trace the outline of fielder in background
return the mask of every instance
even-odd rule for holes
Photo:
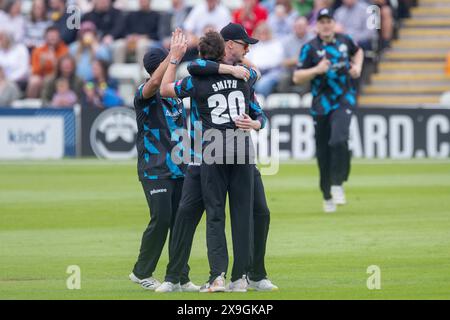
[[[142,289],[153,290],[159,287],[160,283],[153,275],[165,244],[169,231],[171,231],[169,238],[169,244],[172,238],[172,230],[181,195],[186,164],[176,165],[171,156],[171,152],[178,142],[171,139],[176,131],[182,129],[186,130],[186,112],[180,99],[165,99],[160,94],[160,87],[163,76],[169,64],[170,54],[161,49],[153,48],[145,56],[143,62],[145,68],[150,75],[149,79],[137,89],[134,101],[138,131],[136,145],[138,152],[138,174],[149,206],[151,220],[143,234],[139,255],[132,272],[129,276],[130,280],[141,285]],[[176,29],[172,37],[170,53],[186,52],[187,47],[186,40],[180,29]],[[181,286],[180,290],[190,292],[200,290],[188,279],[189,267],[184,264],[182,273]]]
[[[311,81],[311,89],[313,97],[311,112],[314,120],[317,158],[320,172],[320,187],[323,194],[324,202],[323,207],[325,212],[335,212],[338,205],[346,205],[346,199],[343,184],[349,178],[351,156],[348,145],[350,121],[357,104],[355,87],[353,79],[359,78],[361,73],[363,61],[363,50],[347,35],[335,33],[335,22],[329,8],[325,8],[319,11],[317,25],[318,36],[303,46],[300,54],[298,68],[294,73],[293,80],[295,84],[303,84]]]

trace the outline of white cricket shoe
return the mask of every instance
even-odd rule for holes
[[[323,205],[323,209],[325,213],[331,213],[336,212],[337,208],[337,207],[333,199],[329,199],[331,200],[324,200]]]
[[[255,281],[249,280],[248,290],[265,291],[276,291],[280,289],[275,285],[268,279],[264,279],[260,281]]]
[[[144,279],[140,279],[135,276],[132,272],[129,276],[130,280],[135,283],[140,284],[143,289],[149,290],[153,291],[161,285],[161,283],[156,279],[152,277],[146,278]]]
[[[227,285],[226,292],[247,292],[248,287],[248,283],[245,274],[242,278],[230,283]]]
[[[200,288],[200,286],[198,286],[191,282],[188,282],[188,283],[181,285],[181,291],[184,292],[199,292]]]
[[[179,292],[183,291],[179,283],[175,284],[168,282],[164,281],[159,287],[155,289],[155,292],[160,293]]]
[[[199,289],[199,292],[204,293],[223,292],[225,292],[226,288],[225,287],[225,273],[223,273],[219,276],[211,283],[208,282]]]
[[[346,198],[344,190],[345,189],[341,186],[332,186],[331,189],[331,193],[333,200],[336,205],[345,205],[346,203]]]

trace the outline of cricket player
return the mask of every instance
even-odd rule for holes
[[[174,83],[177,58],[173,66],[168,68],[162,82],[161,93],[166,96],[191,97],[191,103],[198,110],[198,114],[203,126],[203,159],[200,170],[201,191],[207,215],[207,234],[208,256],[211,271],[208,283],[199,290],[202,292],[225,291],[224,280],[228,261],[228,257],[223,256],[227,254],[222,245],[226,244],[225,235],[225,202],[227,194],[229,195],[233,242],[234,262],[231,278],[231,282],[227,288],[231,291],[247,291],[246,273],[248,268],[252,233],[251,231],[253,208],[254,162],[252,158],[251,139],[248,132],[238,129],[234,120],[240,117],[244,119],[249,112],[250,94],[253,84],[236,78],[230,75],[218,75],[203,77],[188,77]],[[224,56],[224,40],[218,32],[208,32],[200,39],[199,50],[202,58],[219,62]],[[206,151],[213,145],[213,141],[218,141],[223,147],[222,153],[216,149],[212,161],[205,159]],[[241,135],[244,139],[244,143],[234,148],[235,137]],[[228,131],[232,131],[236,135],[230,138]],[[224,281],[215,281],[220,278]]]
[[[186,129],[186,112],[180,99],[167,99],[161,97],[159,90],[164,73],[168,67],[170,54],[161,49],[152,49],[144,56],[144,65],[151,78],[139,87],[135,95],[134,104],[138,129],[137,141],[138,159],[138,174],[149,206],[151,220],[143,234],[141,244],[139,256],[132,272],[129,276],[130,280],[141,285],[144,289],[154,290],[160,285],[159,281],[152,276],[158,262],[168,234],[174,223],[182,190],[185,168],[183,162],[179,165],[175,164],[170,153],[178,142],[172,140],[172,134],[179,129]],[[170,51],[173,55],[184,49],[186,40],[178,28],[173,34]],[[187,264],[183,267],[181,283],[181,289],[188,292],[200,290],[188,278],[189,268]]]
[[[200,186],[200,167],[191,163],[187,170],[182,196],[174,228],[171,255],[167,270],[165,281],[156,291],[161,292],[171,292],[176,290],[181,267],[187,263],[195,230],[204,210],[204,206]],[[254,239],[251,254],[251,260],[248,275],[249,289],[260,291],[273,291],[279,289],[267,277],[265,266],[265,255],[270,219],[270,213],[265,196],[264,187],[259,170],[255,165],[254,198],[254,209],[253,213],[254,227]],[[193,76],[206,76],[221,73],[231,73],[225,68],[240,63],[251,64],[243,59],[249,50],[249,46],[258,40],[250,38],[243,27],[238,24],[231,23],[220,31],[225,41],[225,55],[223,60],[224,64],[199,59],[192,62],[187,69]],[[258,130],[265,127],[266,118],[253,93],[250,105],[250,117],[236,122],[237,127],[246,130]],[[195,126],[198,117],[196,104],[191,104],[191,128]],[[220,275],[209,288],[212,292],[224,286],[217,285],[225,281]],[[257,78],[258,74],[254,69],[250,69],[250,78]],[[226,241],[223,245],[225,259],[228,258]],[[238,73],[236,77],[241,77]]]
[[[320,186],[324,199],[323,208],[325,212],[335,212],[338,205],[346,204],[346,199],[343,187],[343,183],[348,179],[350,167],[350,154],[348,145],[350,121],[357,104],[355,87],[352,80],[360,77],[363,61],[363,50],[347,35],[335,33],[335,22],[329,8],[320,9],[318,14],[317,27],[318,36],[303,46],[300,53],[298,68],[294,73],[293,78],[294,83],[299,84],[310,82],[313,98],[311,113],[314,120],[317,157],[320,174]]]

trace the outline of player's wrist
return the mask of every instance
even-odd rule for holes
[[[317,66],[313,68],[313,76],[317,76],[322,74],[321,70],[319,66]]]
[[[222,74],[228,74],[232,75],[233,73],[233,66],[225,64],[221,64],[223,63],[219,64],[219,73]]]
[[[179,64],[181,59],[175,57],[171,57],[169,63],[176,66]]]
[[[261,122],[258,120],[253,120],[252,123],[252,128],[257,131],[258,130],[260,130],[262,126]]]

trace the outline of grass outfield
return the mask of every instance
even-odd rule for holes
[[[127,279],[138,252],[141,234],[148,221],[148,211],[144,196],[136,177],[134,162],[114,163],[92,160],[68,160],[59,162],[29,163],[0,163],[0,299],[450,299],[450,162],[427,161],[423,162],[354,162],[351,180],[347,186],[349,204],[334,214],[324,214],[321,210],[321,199],[318,189],[317,169],[314,163],[282,165],[278,175],[263,177],[272,217],[266,261],[270,278],[280,287],[280,291],[272,293],[222,294],[200,294],[196,293],[156,294],[142,290]],[[192,280],[199,285],[207,279],[208,271],[205,242],[204,218],[196,235],[190,263]],[[81,290],[67,290],[66,285],[66,267],[77,264],[81,269]],[[366,286],[368,275],[366,271],[371,264],[381,268],[381,290],[368,290]],[[167,253],[165,249],[155,275],[162,280],[167,262]]]

